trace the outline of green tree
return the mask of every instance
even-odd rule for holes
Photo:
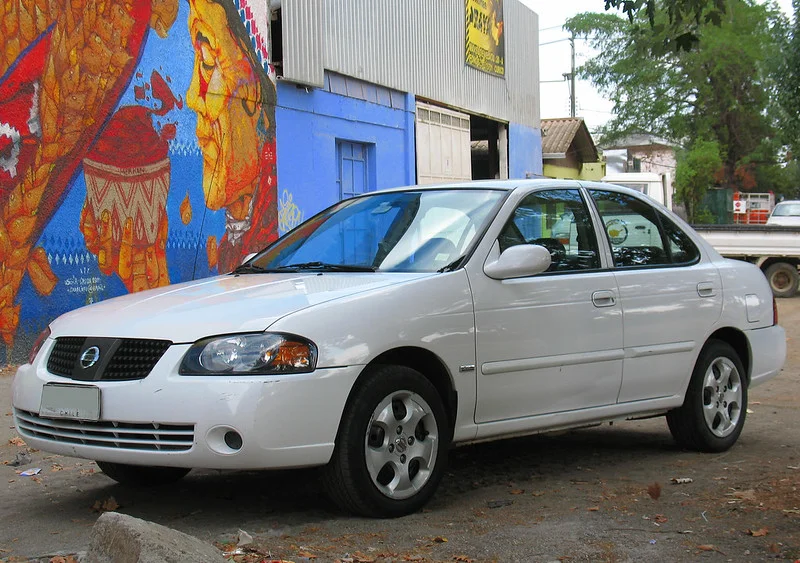
[[[646,131],[690,147],[699,139],[716,141],[723,159],[719,182],[721,186],[748,190],[754,187],[762,167],[776,165],[780,141],[774,130],[769,93],[774,86],[770,67],[773,54],[781,42],[774,31],[781,23],[780,13],[774,5],[766,6],[751,0],[729,0],[718,25],[704,26],[696,47],[689,51],[656,50],[669,37],[669,1],[654,0],[656,9],[652,15],[655,23],[650,34],[640,31],[650,17],[637,12],[633,21],[611,13],[584,13],[569,19],[564,27],[577,36],[586,38],[598,54],[578,70],[582,77],[590,80],[613,102],[615,116],[600,132],[604,141],[618,139],[634,132]]]
[[[783,41],[779,54],[776,58],[777,64],[776,75],[780,77],[776,82],[776,96],[779,108],[779,119],[784,142],[791,150],[791,156],[796,159],[800,156],[800,16],[797,11],[800,7],[800,1],[793,0],[792,4],[794,11],[792,23],[781,36]]]
[[[709,187],[713,186],[722,166],[723,160],[720,154],[720,144],[716,141],[697,140],[680,158],[676,170],[675,181],[676,197],[685,207],[688,220],[691,224],[696,222],[701,211],[700,205]]]
[[[691,50],[699,41],[699,35],[702,27],[709,24],[720,25],[726,11],[726,0],[672,0],[661,5],[655,0],[605,0],[605,10],[618,9],[628,16],[629,21],[639,30],[638,17],[643,11],[647,18],[651,30],[659,34],[663,33],[660,44],[651,47],[657,50]],[[657,24],[657,15],[659,11],[666,16],[666,22],[663,17]]]

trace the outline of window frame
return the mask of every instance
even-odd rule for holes
[[[593,268],[564,270],[546,271],[532,277],[568,275],[608,271],[605,246],[598,237],[594,205],[589,202],[589,198],[580,185],[574,186],[549,186],[532,190],[522,196],[509,214],[494,243],[501,244],[501,251],[511,247],[502,248],[500,238],[510,223],[518,230],[515,220],[517,212],[527,199],[533,196],[555,191],[573,191],[577,193],[588,219],[588,228],[594,238],[597,267]],[[526,242],[520,244],[533,244]]]
[[[645,198],[640,196],[639,192],[631,193],[627,191],[610,189],[605,186],[584,186],[587,196],[596,215],[597,221],[596,225],[600,230],[608,252],[609,264],[610,269],[622,271],[687,267],[695,265],[701,261],[703,255],[700,248],[693,239],[693,237],[672,220],[660,209]],[[615,194],[637,201],[651,209],[655,217],[655,221],[650,221],[658,229],[663,251],[667,259],[667,263],[654,264],[617,265],[614,258],[613,245],[611,241],[601,212],[597,203],[592,194],[593,191]],[[664,226],[666,220],[672,227],[685,235],[687,240],[695,250],[695,256],[691,261],[683,262],[675,262],[670,242]],[[647,217],[640,214],[638,215],[649,221]]]

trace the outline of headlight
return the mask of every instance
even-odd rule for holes
[[[256,333],[254,334],[238,334],[213,337],[197,341],[186,354],[180,368],[180,374],[188,375],[240,374],[247,375],[287,374],[311,372],[316,368],[317,348],[310,340],[294,335],[275,333]]]
[[[38,336],[29,353],[28,359],[28,363],[31,364],[33,363],[39,351],[42,347],[44,343],[50,335],[51,331],[48,325]]]

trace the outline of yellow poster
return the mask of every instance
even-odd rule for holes
[[[498,76],[505,76],[504,27],[502,0],[465,0],[465,60],[467,64],[479,70]]]

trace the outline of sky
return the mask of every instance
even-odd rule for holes
[[[541,118],[568,117],[570,112],[569,85],[562,75],[570,72],[570,46],[567,32],[560,28],[567,19],[579,13],[591,11],[600,12],[604,11],[604,0],[520,0],[539,14]],[[612,104],[595,90],[588,81],[576,80],[576,115],[584,119],[590,131],[594,131],[612,117]],[[576,40],[576,67],[593,55],[585,40]],[[778,3],[787,15],[792,15],[791,0],[779,0]]]

